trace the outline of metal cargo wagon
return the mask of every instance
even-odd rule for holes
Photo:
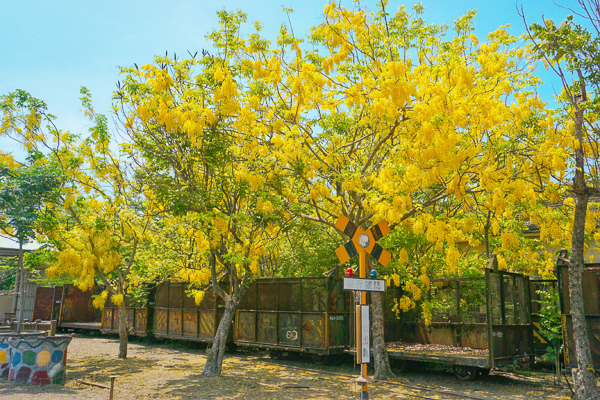
[[[423,302],[418,302],[416,309],[404,315],[400,311],[400,319],[392,319],[388,310],[391,297],[400,293],[389,290],[386,305],[386,338],[389,357],[402,369],[406,367],[408,361],[421,361],[447,364],[452,365],[456,376],[462,380],[472,380],[478,375],[487,375],[492,368],[518,363],[525,359],[529,360],[534,356],[533,333],[531,327],[531,309],[529,279],[521,274],[485,269],[485,277],[432,279],[428,299],[428,305],[432,323],[426,324],[423,318]]]
[[[323,363],[328,355],[343,353],[348,346],[349,318],[349,305],[350,297],[345,294],[339,275],[339,268],[334,268],[327,276],[315,277],[259,279],[253,282],[244,295],[236,313],[234,332],[234,343],[239,346],[248,346],[269,349],[273,358],[277,358],[284,352],[310,353],[316,363]]]

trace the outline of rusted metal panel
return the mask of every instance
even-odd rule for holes
[[[154,329],[155,333],[163,334],[167,334],[167,322],[168,310],[164,308],[156,308],[155,310],[155,314],[154,318],[155,324]]]
[[[186,309],[196,309],[199,307],[195,304],[195,300],[193,296],[191,296],[187,293],[185,293],[185,289],[184,287],[183,300],[183,308]]]
[[[332,288],[329,294],[328,299],[328,308],[329,312],[334,313],[344,312],[347,308],[346,296],[350,294],[343,290],[343,280],[335,280],[332,285]]]
[[[253,282],[246,291],[245,295],[241,298],[240,304],[238,308],[242,310],[256,310],[256,299],[257,283]]]
[[[595,272],[597,271],[589,271],[585,270],[583,274],[582,279],[582,290],[584,294],[584,310],[586,315],[600,315],[600,295],[599,291],[600,287],[600,275]]]
[[[60,319],[60,312],[62,303],[63,287],[55,287],[54,294],[53,304],[52,315],[51,319],[57,321],[61,320]]]
[[[168,283],[163,283],[158,286],[156,293],[156,299],[155,306],[158,308],[166,308],[169,306],[168,301],[168,293],[169,287]]]
[[[477,349],[488,349],[488,343],[487,324],[482,323],[480,324],[472,324],[466,325],[462,328],[461,333],[461,342],[462,346]]]
[[[302,345],[305,347],[325,347],[325,314],[302,314]]]
[[[148,312],[147,308],[137,308],[135,311],[135,331],[138,332],[143,333],[141,332],[146,333],[147,329],[147,316]]]
[[[279,344],[286,346],[300,346],[300,318],[298,313],[279,313],[278,318],[278,332]]]
[[[181,284],[173,284],[173,283],[169,285],[169,303],[168,307],[170,308],[174,308],[181,309],[182,307],[183,292]]]
[[[329,331],[329,346],[348,346],[348,315],[346,314],[337,313],[335,314],[329,314]]]
[[[183,335],[185,336],[198,337],[198,311],[183,311]]]
[[[277,310],[277,288],[276,281],[271,281],[267,282],[258,282],[258,299],[257,310]]]
[[[301,297],[300,292],[301,286],[299,281],[293,281],[291,282],[283,281],[278,283],[278,311],[300,311],[301,307]]]
[[[237,339],[244,341],[256,341],[256,330],[255,311],[242,311],[238,311],[237,330]]]
[[[118,309],[119,308],[113,308],[113,329],[117,330],[118,331],[120,324],[120,313]]]
[[[74,285],[64,285],[64,292],[60,322],[85,322],[100,321],[101,315],[93,308],[93,299],[94,291],[90,290],[85,292],[82,291]]]
[[[169,309],[168,316],[168,331],[169,335],[180,335],[182,332],[181,309]]]
[[[130,328],[134,328],[135,326],[134,322],[135,314],[135,310],[132,308],[128,308],[126,309],[127,323],[127,327]]]
[[[49,320],[52,318],[52,314],[54,295],[54,288],[37,287],[32,319],[35,320],[39,319],[42,320]]]
[[[258,327],[257,334],[257,341],[267,343],[277,343],[277,313],[270,313],[260,312],[256,314],[258,319],[257,323]]]
[[[103,315],[101,325],[101,330],[106,331],[104,330],[108,331],[113,329],[113,309],[111,308],[105,308],[103,311]]]
[[[323,312],[326,310],[327,300],[327,291],[325,279],[310,279],[304,278],[302,281],[302,312]]]
[[[587,331],[593,366],[595,370],[600,370],[600,305],[598,305],[600,288],[600,264],[596,263],[585,263],[586,270],[583,273],[583,292],[584,308]],[[558,280],[558,290],[560,298],[562,318],[564,350],[563,349],[564,363],[567,368],[577,368],[577,358],[576,349],[574,341],[572,319],[570,305],[569,282],[569,275],[568,268],[564,265],[557,264]]]
[[[215,318],[213,309],[208,311],[200,311],[200,328],[199,337],[211,339],[214,337],[215,329]]]
[[[205,293],[202,301],[198,308],[205,310],[213,310],[215,307],[215,295],[214,291],[210,288],[205,290]]]

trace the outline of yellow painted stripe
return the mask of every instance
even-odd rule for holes
[[[543,343],[541,344],[546,344],[547,342],[534,328],[534,335]],[[543,329],[540,323],[536,322],[533,322],[534,326],[538,329],[541,330]]]
[[[349,260],[350,258],[346,250],[345,246],[342,246],[335,250],[335,252],[341,264],[343,264]]]
[[[542,344],[546,344],[548,342],[535,330],[533,331],[534,335],[535,336],[536,336]]]

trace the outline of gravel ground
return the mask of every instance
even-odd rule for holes
[[[357,392],[352,377],[358,375],[358,370],[351,365],[337,360],[324,367],[316,367],[306,358],[273,362],[265,352],[238,352],[228,355],[224,362],[222,375],[217,378],[207,378],[200,376],[205,361],[204,350],[182,343],[149,344],[137,339],[129,343],[128,358],[124,360],[117,359],[118,341],[115,337],[85,337],[77,336],[69,346],[68,380],[65,385],[32,386],[10,385],[5,381],[0,381],[0,397],[15,400],[108,399],[109,390],[81,384],[79,379],[110,386],[110,375],[119,375],[116,381],[114,399],[288,399],[356,399]],[[486,399],[570,399],[570,391],[553,386],[552,375],[548,373],[514,373],[493,371],[488,377],[467,383],[458,381],[446,370],[438,368],[419,369],[413,368],[410,372],[400,375],[390,383],[377,382],[369,386],[370,399],[420,399],[424,398],[447,399],[471,398]]]

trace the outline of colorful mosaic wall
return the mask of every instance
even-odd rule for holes
[[[33,337],[45,336],[48,334],[44,331],[36,331],[32,332],[23,333],[18,335],[14,333],[0,334],[0,377],[8,378],[11,360],[12,351],[8,341],[10,337],[14,338]]]
[[[67,355],[67,348],[72,339],[72,336],[56,336],[52,337],[12,337],[7,340],[7,347],[10,352],[10,358],[6,352],[6,359],[2,366],[9,360],[8,378],[10,383],[25,383],[37,385],[54,384],[63,384],[65,380]],[[6,376],[3,369],[2,376]],[[0,342],[0,347],[4,344]],[[0,352],[0,359],[2,355]]]
[[[0,376],[4,377],[8,377],[9,370],[11,357],[11,350],[8,343],[8,337],[0,337]]]

